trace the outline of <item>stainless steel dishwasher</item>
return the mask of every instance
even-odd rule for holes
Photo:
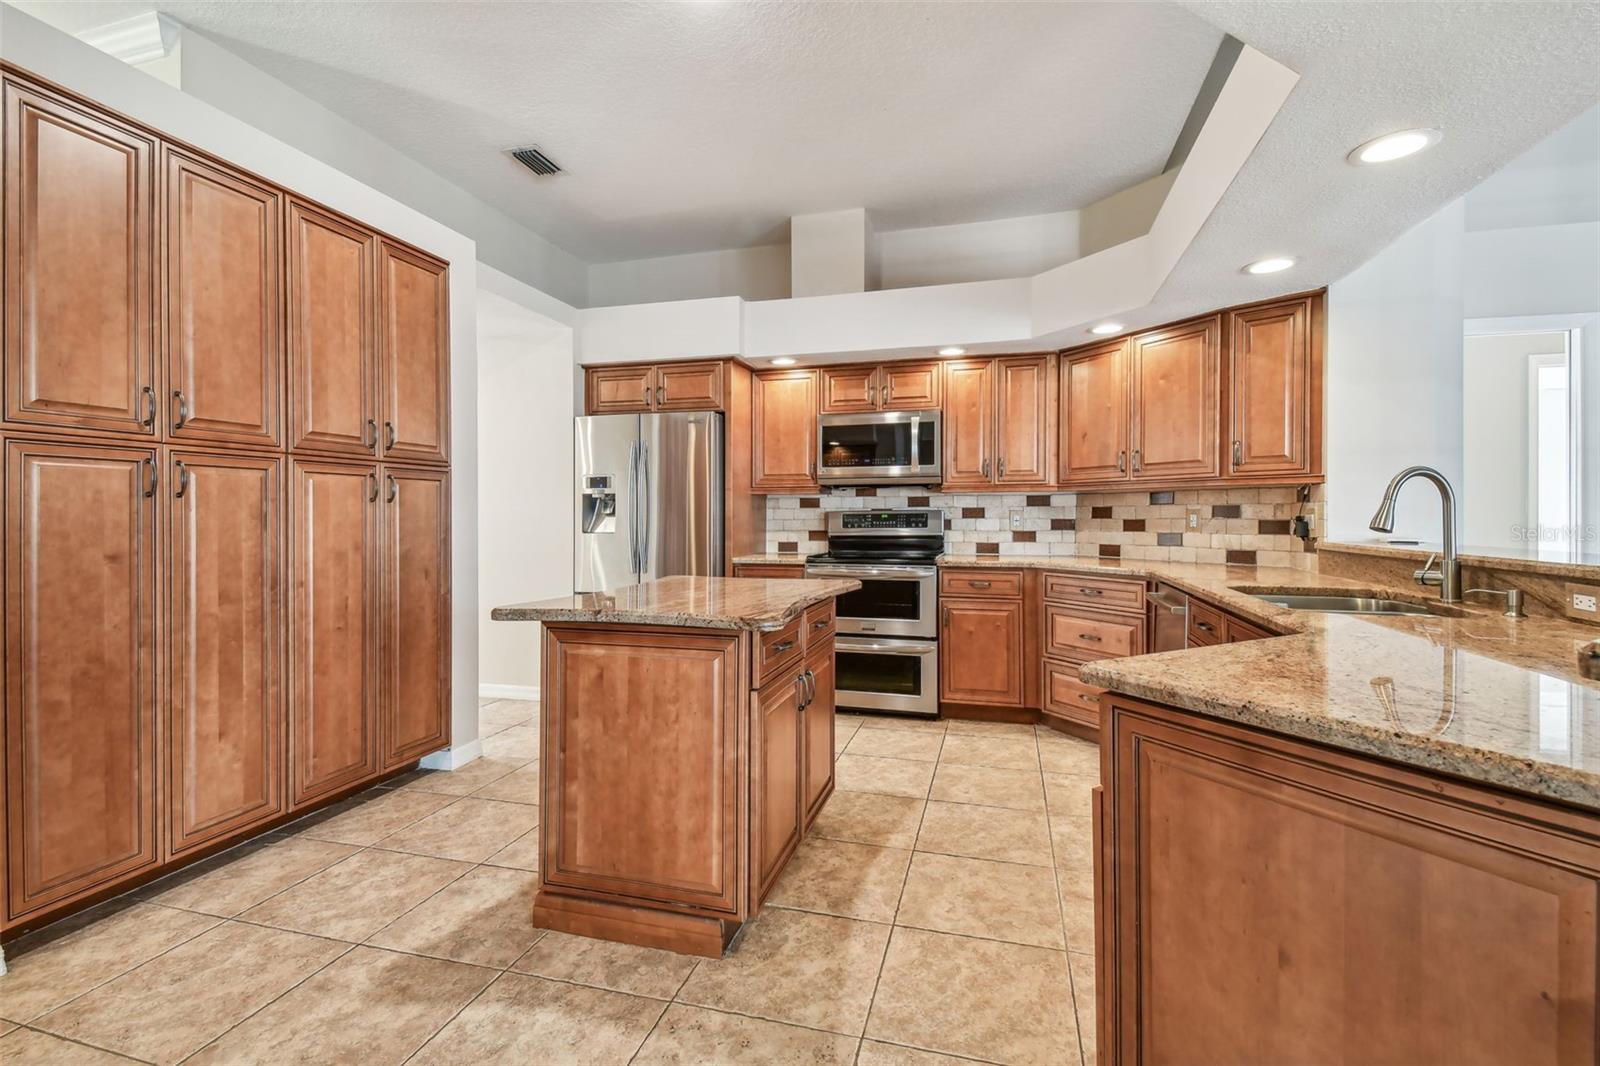
[[[1157,584],[1152,592],[1146,593],[1150,623],[1150,652],[1158,652],[1183,649],[1187,647],[1188,601],[1186,594],[1171,585]]]

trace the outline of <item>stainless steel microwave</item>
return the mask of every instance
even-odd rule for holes
[[[817,479],[824,485],[874,485],[892,483],[937,484],[942,478],[941,414],[938,409],[821,415],[819,419]]]

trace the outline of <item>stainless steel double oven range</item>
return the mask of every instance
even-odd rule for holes
[[[835,511],[828,514],[828,551],[807,561],[807,577],[842,576],[860,580],[862,587],[837,599],[835,672],[837,706],[933,717],[938,715],[937,559],[944,547],[943,513],[935,508],[882,511]]]

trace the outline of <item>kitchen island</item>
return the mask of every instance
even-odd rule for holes
[[[542,928],[709,957],[722,956],[745,921],[751,920],[834,788],[833,599],[860,586],[854,579],[780,580],[670,577],[629,587],[493,609],[493,620],[543,622],[542,666],[540,871],[532,923]]]

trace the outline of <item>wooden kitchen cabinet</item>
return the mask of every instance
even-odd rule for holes
[[[158,431],[155,410],[161,398],[156,345],[158,305],[154,186],[157,145],[154,138],[94,108],[8,77],[4,85],[4,419],[17,426],[154,437]]]
[[[1162,481],[1215,478],[1222,474],[1219,452],[1219,405],[1221,374],[1220,317],[1214,316],[1197,321],[1137,335],[1131,339],[1131,407],[1129,473],[1133,481]]]
[[[831,632],[814,641],[808,637],[806,666],[811,692],[804,713],[804,748],[805,822],[808,827],[820,812],[834,790],[835,772],[834,752],[836,707],[835,702],[834,641]]]
[[[724,363],[720,361],[665,363],[655,367],[654,411],[699,411],[724,409],[726,392]]]
[[[165,510],[168,672],[165,740],[169,854],[178,854],[251,828],[284,812],[283,583],[283,460],[277,457],[171,449],[160,488]]]
[[[807,688],[799,671],[787,671],[760,689],[752,700],[752,757],[757,767],[757,778],[752,783],[752,854],[757,858],[758,896],[764,898],[799,842],[805,823],[805,785],[803,770],[806,740],[802,706]]]
[[[937,360],[828,367],[821,369],[821,414],[897,410],[937,409],[941,403],[941,364]]]
[[[288,249],[289,449],[373,458],[378,454],[378,390],[376,236],[368,230],[295,199],[288,207]]]
[[[437,469],[384,466],[383,475],[380,684],[380,706],[383,770],[393,769],[449,744],[451,728],[450,671],[450,498],[447,472]]]
[[[993,484],[994,414],[992,360],[955,360],[944,365],[943,450],[943,487],[947,489],[986,488]]]
[[[156,514],[160,475],[155,449],[10,440],[6,445],[5,726],[7,921],[12,923],[73,902],[154,865],[160,858],[157,749],[158,728]]]
[[[585,370],[585,401],[587,414],[634,413],[648,412],[651,408],[654,389],[654,368],[650,366],[616,366],[592,367]]]
[[[736,564],[733,568],[732,576],[737,577],[771,579],[799,579],[804,577],[804,564]]]
[[[449,357],[448,274],[446,265],[430,256],[385,239],[378,244],[380,295],[379,357],[383,454],[386,461],[443,464],[447,459],[449,432]]]
[[[168,440],[205,440],[275,448],[282,445],[283,354],[281,257],[282,197],[279,192],[234,170],[170,147],[162,148],[166,181],[166,349],[167,395],[163,398]]]
[[[654,411],[720,411],[726,408],[728,391],[726,362],[721,360],[597,366],[585,369],[585,408],[587,414],[628,413],[646,413]]]
[[[1053,480],[1054,420],[1053,354],[1008,356],[987,360],[960,360],[944,364],[944,484],[945,489],[1048,486]]]
[[[1313,452],[1321,448],[1320,404],[1322,295],[1314,294],[1280,302],[1230,311],[1227,316],[1228,360],[1228,474],[1243,476],[1276,476],[1308,473],[1321,466]]]
[[[1129,341],[1122,339],[1063,354],[1060,363],[1060,412],[1059,479],[1062,486],[1120,481],[1128,478],[1127,451]]]
[[[817,491],[818,417],[818,371],[810,369],[799,370],[765,371],[755,374],[752,397],[752,490],[758,493],[813,492]]]
[[[1083,682],[1079,670],[1084,663],[1097,659],[1143,654],[1147,644],[1146,583],[1142,580],[1067,573],[1045,574],[1043,583],[1041,648],[1043,667],[1041,711],[1048,717],[1098,732],[1100,725],[1100,703],[1105,691]]]
[[[880,369],[874,365],[823,367],[820,371],[820,412],[824,414],[866,412],[879,409],[878,375]]]
[[[997,598],[947,598],[941,600],[940,659],[940,698],[942,702],[1002,706],[1023,706],[1024,601]]]
[[[380,478],[376,465],[294,459],[290,469],[290,682],[289,737],[291,806],[298,807],[374,776],[379,770],[380,528]]]

